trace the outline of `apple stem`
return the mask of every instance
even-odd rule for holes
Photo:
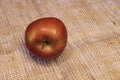
[[[46,46],[50,43],[48,41],[44,41],[42,45],[42,49],[46,48],[44,47]]]

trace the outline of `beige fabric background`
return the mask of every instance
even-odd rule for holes
[[[0,80],[120,80],[120,0],[0,0]],[[62,20],[65,24],[67,28],[68,32],[68,43],[66,48],[62,55],[56,59],[51,61],[44,61],[35,57],[32,55],[30,55],[28,50],[26,49],[24,41],[24,36],[25,30],[28,24],[37,19],[41,18],[44,17],[56,17]]]

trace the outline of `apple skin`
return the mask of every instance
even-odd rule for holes
[[[35,21],[28,25],[27,29],[26,27],[25,36],[25,42],[26,46],[31,53],[40,58],[45,59],[52,59],[58,57],[64,50],[66,46],[67,42],[67,31],[66,27],[62,21],[54,17],[48,17],[46,18],[42,18]]]

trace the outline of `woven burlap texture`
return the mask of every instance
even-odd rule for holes
[[[120,0],[0,0],[0,80],[120,80]],[[26,27],[33,21],[40,18],[44,18],[42,17],[54,17],[58,18],[64,22],[67,28],[68,34],[68,42],[63,54],[54,60],[49,61],[45,61],[37,58],[33,55],[31,55],[25,45],[24,36]]]

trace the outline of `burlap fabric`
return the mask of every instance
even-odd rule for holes
[[[0,0],[0,80],[120,80],[120,0]],[[48,61],[44,61],[35,57],[36,56],[30,55],[30,54],[25,45],[24,36],[27,25],[33,21],[43,17],[56,17],[62,20],[65,24],[67,28],[68,34],[68,42],[66,48],[61,56],[54,60]]]

